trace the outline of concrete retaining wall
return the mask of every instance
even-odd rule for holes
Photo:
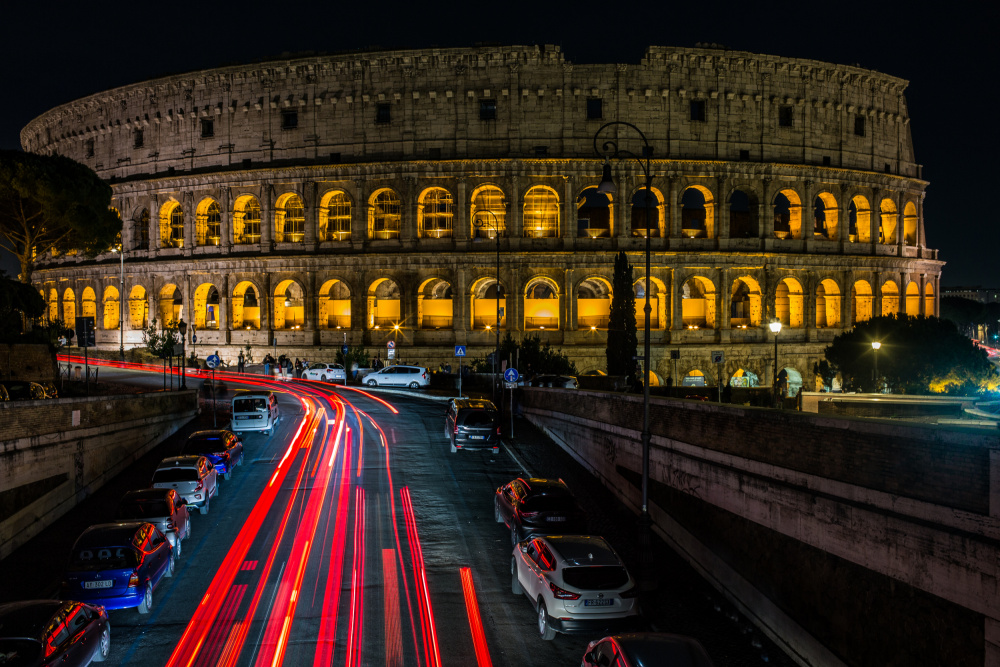
[[[198,405],[195,391],[121,396],[0,403],[0,559],[4,558],[126,467],[173,433],[196,414]]]
[[[942,427],[717,405],[694,401],[655,399],[651,400],[650,511],[658,530],[698,569],[803,665],[1000,664],[1000,546],[1000,446],[996,429],[952,431]],[[636,509],[640,506],[642,397],[551,389],[526,389],[523,398],[525,414]]]

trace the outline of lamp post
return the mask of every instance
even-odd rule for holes
[[[123,325],[124,321],[123,314],[123,307],[126,302],[124,294],[124,256],[125,252],[123,242],[120,242],[118,248],[113,248],[112,251],[120,255],[120,284],[119,307],[120,354],[120,361],[125,362],[124,351],[124,330]]]
[[[782,324],[778,318],[769,323],[769,327],[774,336],[774,372],[773,381],[775,396],[775,402],[776,408],[779,404],[778,369],[778,335],[782,328]]]
[[[182,318],[178,324],[178,330],[181,335],[182,341],[181,383],[179,389],[186,389],[186,348],[185,350],[186,334],[188,325]]]
[[[874,373],[876,385],[876,392],[881,394],[881,384],[879,380],[878,367],[877,363],[878,355],[878,351],[881,346],[881,342],[876,340],[877,341],[872,341],[871,345],[873,350],[874,360]]]
[[[641,513],[640,520],[648,526],[649,449],[651,440],[649,410],[650,396],[650,337],[651,325],[650,286],[651,261],[650,228],[652,195],[651,191],[652,175],[650,164],[650,157],[652,150],[643,132],[633,124],[622,121],[611,121],[601,126],[593,137],[595,153],[604,158],[601,182],[597,189],[600,194],[614,193],[616,189],[611,172],[611,160],[635,160],[642,170],[645,177],[645,287],[643,359],[643,421],[641,438],[642,452]],[[600,134],[612,126],[622,126],[630,129],[637,133],[643,144],[642,156],[620,147],[616,138],[604,138],[603,143],[599,143]]]
[[[487,209],[477,212],[488,214],[492,219],[492,223],[488,220],[476,220],[474,226],[493,230],[496,242],[496,288],[495,292],[496,300],[496,344],[493,361],[493,397],[496,402],[496,392],[498,383],[497,370],[499,366],[500,336],[501,320],[500,297],[501,282],[500,275],[500,243],[501,233],[499,221],[495,213]]]

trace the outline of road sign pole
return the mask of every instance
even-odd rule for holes
[[[458,397],[461,398],[462,396],[462,380],[463,358],[459,356],[459,367],[458,390]]]
[[[212,371],[212,390],[213,412],[213,427],[217,427],[216,406],[216,397],[215,374],[215,369],[213,366]]]
[[[89,346],[84,346],[85,354],[85,378],[86,396],[90,397],[89,396],[89,361],[88,352]]]

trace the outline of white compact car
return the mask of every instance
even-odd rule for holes
[[[414,366],[394,365],[366,375],[364,379],[365,384],[369,386],[399,386],[414,389],[430,386],[430,373],[427,368]]]
[[[538,536],[521,542],[514,548],[511,567],[512,575],[512,593],[524,593],[534,604],[538,618],[538,628],[542,639],[552,640],[556,633],[597,635],[628,627],[638,616],[638,587],[613,548],[602,537],[574,535]]]
[[[341,364],[324,363],[320,362],[309,364],[308,368],[302,372],[302,379],[336,382],[347,385],[347,376],[345,368]]]

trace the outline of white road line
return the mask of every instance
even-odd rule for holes
[[[524,464],[511,450],[507,445],[507,444],[501,441],[503,447],[506,452],[511,458],[520,468],[526,476],[531,477],[533,476],[528,470]]]

